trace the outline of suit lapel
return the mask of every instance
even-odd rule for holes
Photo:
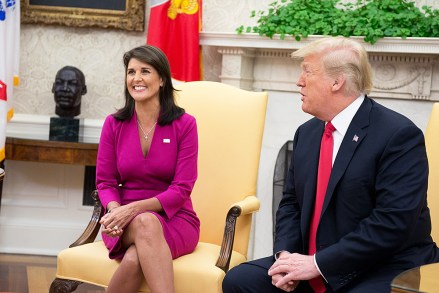
[[[358,146],[360,145],[362,140],[366,137],[367,133],[365,129],[369,124],[369,118],[372,105],[370,100],[366,97],[350,124],[344,137],[336,157],[330,177],[322,210],[322,215],[325,211],[333,195],[334,190],[347,168]]]

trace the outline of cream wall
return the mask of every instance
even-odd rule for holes
[[[88,92],[83,98],[80,118],[101,119],[123,104],[123,82],[124,76],[122,58],[123,53],[133,47],[146,43],[146,32],[132,32],[91,28],[75,28],[71,27],[36,25],[22,25],[21,30],[20,70],[21,84],[15,92],[14,100],[16,113],[47,115],[54,115],[55,108],[51,88],[57,70],[66,65],[76,66],[85,73]],[[251,11],[265,10],[273,0],[203,0],[203,31],[214,32],[234,32],[237,27],[242,24],[246,26],[254,24],[254,19],[249,18]],[[205,47],[204,59],[204,76],[206,80],[218,80],[220,61],[218,56],[211,54]],[[428,5],[439,8],[439,0],[417,0],[418,6]],[[145,9],[149,11],[148,0]]]
[[[80,118],[102,119],[107,115],[123,104],[124,70],[122,60],[122,54],[131,48],[146,43],[146,32],[133,32],[92,28],[79,28],[28,24],[21,26],[20,70],[21,84],[15,92],[14,100],[16,113],[47,115],[54,115],[55,107],[51,89],[57,70],[66,65],[71,65],[79,68],[84,72],[88,91],[82,100]],[[264,9],[271,1],[267,0],[237,1],[205,0],[203,4],[203,30],[212,31],[227,31],[232,32],[242,23],[251,24],[253,20],[247,19],[252,10]],[[147,13],[149,10],[149,4],[147,0]],[[147,24],[148,14],[145,19]],[[215,75],[209,78],[214,79]]]
[[[88,28],[77,28],[58,26],[22,25],[21,35],[20,66],[21,86],[15,91],[15,121],[31,118],[47,122],[50,116],[54,116],[55,107],[51,87],[57,70],[65,65],[73,65],[82,70],[86,77],[88,92],[83,98],[80,118],[91,120],[97,129],[105,116],[122,105],[124,76],[122,58],[123,53],[133,47],[145,43],[147,32],[133,32]],[[83,166],[6,161],[7,176],[4,183],[2,205],[0,213],[0,252],[25,253],[56,255],[60,249],[67,247],[82,230],[90,216],[90,207],[82,207],[82,185],[84,173]],[[282,145],[292,137],[297,126],[310,117],[301,112],[298,95],[287,91],[269,89],[269,100],[259,174],[258,195],[262,202],[261,211],[255,216],[254,235],[252,239],[250,257],[260,257],[271,253],[271,212],[272,180],[276,156]],[[267,8],[271,0],[203,0],[203,32],[234,32],[239,25],[250,25],[255,22],[248,17],[252,10],[259,10]],[[410,117],[424,131],[427,122],[430,103],[423,101],[379,99],[384,104]],[[222,56],[218,52],[216,47],[204,46],[203,51],[204,79],[219,81],[221,77]],[[25,128],[20,130],[23,135],[32,137],[48,131],[29,122]],[[431,1],[418,1],[419,5],[434,5],[439,8],[439,0]],[[263,74],[273,78],[285,73],[274,70]],[[14,123],[9,124],[8,133],[14,132]]]

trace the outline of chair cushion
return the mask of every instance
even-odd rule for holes
[[[111,277],[117,269],[119,262],[108,258],[108,251],[102,241],[92,243],[62,250],[59,254],[57,260],[57,269],[56,278],[75,280],[100,286],[107,287]],[[222,292],[221,286],[225,273],[219,268],[215,266],[219,253],[220,247],[212,244],[200,242],[193,253],[181,257],[173,261],[174,266],[175,284],[176,291],[180,293],[209,292],[209,293]],[[230,268],[237,265],[242,262],[246,261],[246,257],[241,254],[233,251]],[[150,292],[145,282],[141,286],[140,292]]]

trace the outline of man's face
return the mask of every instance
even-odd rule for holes
[[[66,109],[73,108],[80,105],[84,86],[81,81],[77,76],[76,72],[70,69],[66,69],[60,71],[56,76],[55,81],[53,85],[52,92],[54,93],[55,101],[58,107]]]
[[[331,92],[331,81],[327,75],[324,72],[320,54],[316,54],[305,57],[301,65],[301,74],[296,84],[301,88],[300,92],[302,96],[301,98],[302,102],[302,110],[305,112],[322,119],[325,115],[325,113],[330,105],[330,101],[329,96]]]

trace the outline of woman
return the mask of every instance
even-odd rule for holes
[[[98,152],[96,181],[101,201],[107,212],[101,219],[103,240],[108,249],[110,258],[122,260],[111,280],[107,292],[137,292],[144,278],[152,292],[166,293],[174,291],[172,259],[193,252],[199,240],[199,220],[193,209],[190,195],[197,177],[197,165],[198,145],[196,120],[175,104],[169,64],[165,55],[158,48],[151,46],[141,46],[124,53],[124,62],[126,71],[125,106],[106,118],[102,130]]]

